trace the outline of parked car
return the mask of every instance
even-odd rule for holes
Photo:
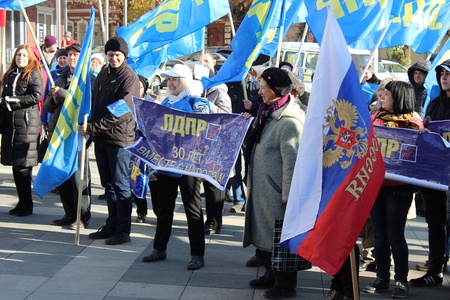
[[[202,52],[198,51],[184,58],[180,58],[183,62],[193,70],[194,70],[194,65],[199,62],[200,57]],[[216,61],[216,72],[221,67],[226,60],[226,58],[223,54],[212,52],[213,56]]]
[[[407,72],[407,68],[395,61],[387,59],[379,59],[380,63],[392,76],[396,76],[401,78],[405,81],[408,82],[409,80]]]

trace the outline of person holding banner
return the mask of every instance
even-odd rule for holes
[[[33,204],[31,187],[32,175],[32,168],[38,164],[38,153],[37,149],[40,126],[38,104],[42,97],[44,89],[43,79],[39,62],[33,52],[31,47],[27,45],[19,45],[16,49],[10,66],[5,73],[1,81],[3,85],[3,89],[0,101],[0,115],[2,115],[0,126],[1,140],[1,164],[11,166],[19,200],[15,208],[10,210],[9,214],[21,217],[33,214]]]
[[[166,259],[166,251],[168,242],[170,238],[176,200],[178,193],[179,186],[188,224],[188,233],[190,244],[190,251],[191,259],[187,266],[187,270],[198,270],[204,266],[205,242],[203,216],[201,205],[200,188],[201,178],[164,171],[158,171],[158,184],[157,209],[156,213],[157,221],[156,229],[153,247],[153,251],[148,255],[143,258],[143,262],[154,262]],[[185,65],[179,64],[175,64],[173,68],[169,71],[161,74],[162,78],[167,78],[167,96],[160,105],[188,112],[201,113],[210,113],[210,104],[208,100],[200,97],[203,89],[200,82],[194,82],[191,69]]]
[[[391,250],[394,261],[395,269],[394,279],[396,283],[395,287],[391,294],[392,297],[402,299],[407,297],[409,293],[408,278],[408,247],[404,234],[407,216],[413,197],[414,189],[412,185],[385,179],[370,213],[375,236],[375,249],[377,264],[377,277],[371,284],[363,289],[364,292],[373,293],[389,289]],[[414,110],[415,98],[413,89],[410,84],[402,81],[392,81],[386,84],[384,91],[380,93],[380,101],[381,107],[379,112],[371,117],[374,125],[400,128],[406,128],[418,130],[424,127],[421,118]]]
[[[437,286],[442,285],[443,281],[443,267],[447,260],[446,255],[447,236],[446,232],[447,218],[446,204],[447,202],[447,195],[445,191],[440,191],[427,188],[422,188],[422,193],[424,201],[425,214],[425,218],[428,224],[429,253],[428,268],[427,273],[421,277],[410,280],[411,285],[420,287]],[[446,60],[435,68],[437,81],[440,88],[440,95],[431,101],[427,108],[426,114],[425,123],[430,120],[434,121],[450,119],[450,60]]]
[[[105,52],[108,62],[108,66],[102,69],[96,78],[92,96],[92,117],[88,124],[80,126],[80,134],[85,135],[91,135],[95,144],[95,154],[101,182],[105,187],[107,197],[108,215],[106,222],[99,230],[88,235],[89,239],[106,239],[105,244],[110,245],[117,245],[131,242],[130,234],[131,230],[131,220],[133,199],[131,194],[129,173],[130,153],[124,148],[134,144],[136,123],[133,113],[132,95],[139,95],[140,89],[139,80],[137,75],[126,62],[128,54],[128,43],[120,37],[112,37],[105,43]],[[110,110],[110,107],[124,103],[128,110],[123,109],[115,114]]]
[[[48,123],[48,140],[50,140],[55,130],[58,118],[60,117],[61,111],[67,94],[69,90],[70,83],[79,59],[82,46],[78,43],[74,43],[66,48],[57,51],[67,51],[68,63],[68,68],[59,73],[54,86],[50,86],[50,92],[45,99],[43,107],[45,111],[51,114]],[[71,177],[62,183],[58,188],[60,199],[64,209],[64,216],[59,219],[52,220],[51,224],[58,226],[70,226],[71,229],[76,229],[76,222],[78,202],[78,188],[80,176],[79,168],[74,172]],[[85,163],[85,171],[82,191],[81,204],[81,219],[80,228],[87,228],[91,215],[90,209],[91,201],[91,190],[90,173],[88,161],[82,162],[78,160],[78,164]]]
[[[305,113],[289,94],[292,89],[292,82],[287,72],[279,68],[268,68],[262,73],[259,92],[263,100],[252,126],[246,149],[246,156],[249,163],[248,180],[248,187],[249,195],[247,202],[243,243],[244,248],[253,245],[258,249],[269,253],[265,261],[265,271],[264,275],[249,282],[250,286],[256,289],[268,289],[263,295],[269,299],[281,299],[296,296],[297,270],[308,268],[308,261],[297,261],[300,257],[289,253],[284,256],[283,248],[279,244],[279,240],[291,183],[300,139],[302,134],[305,117]],[[244,113],[243,116],[249,118],[250,113]],[[288,258],[295,260],[288,260],[284,260]]]

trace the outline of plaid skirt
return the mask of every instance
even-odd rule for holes
[[[288,272],[293,272],[301,270],[306,270],[311,268],[312,266],[311,262],[308,261],[302,257],[294,253],[291,253],[289,249],[285,248],[280,245],[281,233],[283,225],[283,220],[275,220],[275,229],[273,241],[272,252],[272,266],[273,270]]]

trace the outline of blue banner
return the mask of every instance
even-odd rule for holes
[[[0,0],[0,9],[9,10],[20,10],[20,5],[18,0]],[[22,4],[24,8],[31,6],[33,6],[42,2],[47,1],[45,0],[22,0]]]
[[[379,48],[387,48],[402,45],[406,45],[410,46],[412,50],[418,53],[424,53],[428,52],[433,53],[442,41],[450,26],[450,1],[444,1],[424,0],[426,1],[405,0],[399,16],[395,16],[380,45]],[[385,28],[378,28],[378,29],[367,33],[367,35],[363,36],[350,46],[356,48],[373,50],[384,29]]]
[[[180,0],[166,0],[153,10],[148,12],[143,15],[135,22],[127,26],[120,27],[116,29],[117,35],[128,41],[131,48],[141,44],[145,44],[145,52],[149,52],[165,45],[194,32],[217,20],[230,12],[229,2],[225,0],[206,0],[202,1]]]
[[[327,5],[331,4],[334,15],[344,35],[347,45],[357,40],[362,37],[366,37],[385,28],[389,22],[391,12],[396,1],[383,1],[379,0],[367,1],[355,1],[333,0],[328,1],[316,0],[305,0],[309,14],[306,20],[319,44],[321,43],[327,16],[326,10],[324,9]],[[376,43],[376,38],[373,43]]]
[[[154,169],[199,177],[208,181],[221,190],[225,188],[240,150],[242,143],[251,121],[237,114],[201,114],[189,113],[173,109],[138,98],[133,97],[135,107],[138,130],[142,133],[142,137],[133,146],[127,147],[128,151],[137,156]]]
[[[450,161],[450,144],[445,141],[439,133],[433,132],[419,134],[417,130],[398,128],[375,126],[375,130],[378,140],[386,168],[386,172],[403,177],[403,179],[399,178],[385,177],[391,179],[395,179],[420,186],[428,186],[432,183],[435,189],[438,184],[441,190],[446,190],[449,184],[450,164],[444,163]],[[450,121],[443,121],[441,122],[432,122],[428,128],[441,133],[447,137],[450,132]]]
[[[202,81],[204,89],[208,89],[216,85],[227,82],[239,82],[243,80],[251,66],[263,47],[273,41],[276,33],[276,29],[279,24],[283,5],[286,0],[281,1],[271,0],[254,0],[234,37],[231,42],[231,47],[233,51],[215,76],[211,78],[202,77]]]

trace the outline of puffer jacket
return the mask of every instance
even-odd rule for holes
[[[3,122],[2,126],[3,130],[1,148],[1,163],[4,165],[11,165],[19,167],[30,167],[38,165],[38,154],[37,150],[40,128],[40,122],[38,104],[42,97],[44,86],[43,79],[40,72],[36,70],[33,71],[29,82],[22,78],[23,70],[16,68],[4,81],[4,88],[2,94],[2,99],[7,96],[20,100],[17,102],[10,102],[11,111],[2,109],[3,118]]]

